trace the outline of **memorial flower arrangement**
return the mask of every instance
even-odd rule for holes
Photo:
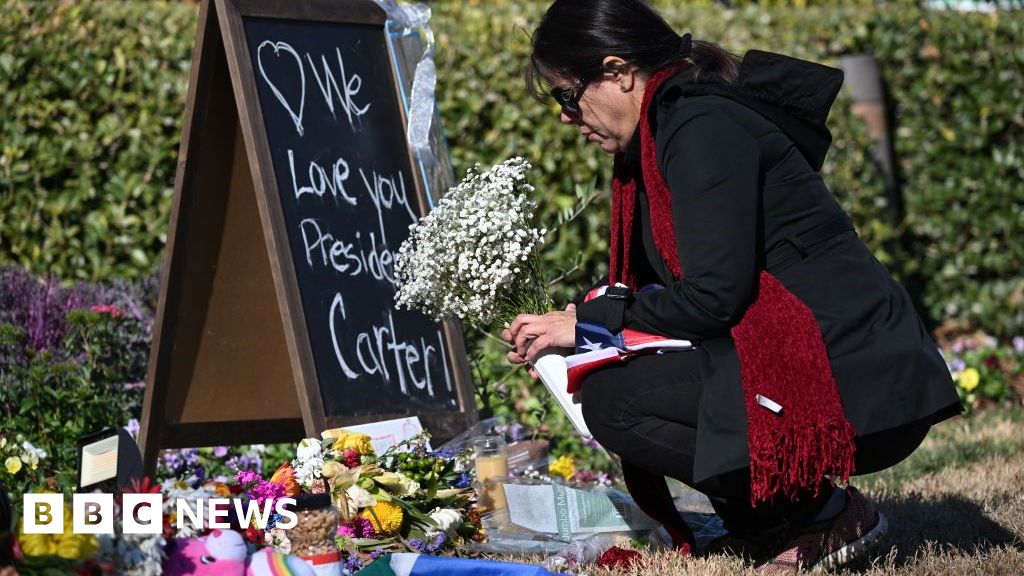
[[[538,251],[548,230],[534,226],[536,203],[529,197],[535,188],[526,179],[531,166],[524,158],[514,157],[483,171],[476,165],[457,186],[451,188],[429,214],[410,227],[410,236],[400,247],[395,264],[395,274],[399,288],[394,299],[399,307],[419,310],[437,319],[457,318],[472,326],[485,326],[495,321],[501,324],[509,323],[518,313],[529,311],[545,311],[552,307],[538,262]]]
[[[943,350],[943,354],[962,401],[969,407],[977,407],[986,402],[996,402],[1013,398],[1015,389],[1019,393],[1024,390],[1024,337],[1014,337],[1010,346],[1002,345],[993,337],[980,333],[962,335],[951,340]]]
[[[472,477],[466,468],[465,453],[447,450],[428,450],[429,435],[424,433],[391,448],[381,456],[376,454],[369,436],[338,428],[323,432],[320,438],[306,438],[297,445],[294,460],[283,463],[269,479],[252,470],[240,470],[236,479],[243,493],[260,504],[277,498],[326,493],[340,514],[336,543],[347,559],[345,564],[351,569],[358,568],[363,561],[388,551],[433,552],[473,537],[478,533],[477,525],[468,520],[473,502]],[[269,544],[285,554],[291,549],[287,531],[275,525],[281,518],[273,514],[264,534],[257,534],[250,528],[246,535],[254,542]]]

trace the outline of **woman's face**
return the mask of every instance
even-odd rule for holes
[[[613,154],[626,151],[639,121],[644,82],[634,71],[625,72],[609,72],[585,85],[579,99],[578,105],[579,113],[569,112],[564,105],[560,117],[563,123],[576,126],[587,141],[595,143],[606,153]],[[573,81],[562,78],[552,78],[551,83],[557,88],[568,91],[572,89]],[[612,58],[606,60],[606,67]]]

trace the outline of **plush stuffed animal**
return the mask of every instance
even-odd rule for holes
[[[268,548],[258,551],[247,559],[247,546],[242,536],[237,532],[226,530],[215,530],[205,537],[175,540],[167,546],[168,554],[164,569],[164,576],[317,576],[311,566],[298,557],[285,555]]]
[[[168,555],[164,570],[165,576],[244,576],[246,568],[247,548],[242,536],[236,532],[228,530],[215,530],[203,538],[176,539],[167,546]]]

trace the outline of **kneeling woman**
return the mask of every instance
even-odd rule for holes
[[[824,122],[843,79],[839,70],[767,52],[751,51],[740,61],[714,44],[678,35],[642,0],[556,0],[534,34],[530,83],[537,93],[551,94],[561,106],[561,119],[615,158],[609,273],[610,294],[569,306],[564,312],[519,316],[503,336],[517,346],[508,359],[527,364],[546,349],[574,346],[576,321],[599,324],[613,332],[628,328],[697,342],[696,350],[638,357],[624,364],[592,373],[583,383],[583,411],[589,427],[601,444],[621,457],[628,487],[643,509],[664,524],[682,547],[693,543],[673,506],[663,476],[676,478],[708,495],[731,533],[752,540],[783,536],[763,571],[785,573],[840,563],[883,534],[887,522],[862,493],[832,483],[894,465],[915,450],[933,424],[960,412],[960,404],[945,363],[914,310],[908,296],[860,240],[851,221],[831,195],[819,172],[831,139]],[[651,282],[666,286],[661,291],[632,291]]]

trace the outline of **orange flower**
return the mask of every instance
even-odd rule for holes
[[[270,482],[277,484],[285,488],[285,495],[291,497],[297,496],[301,493],[301,489],[297,481],[295,472],[290,463],[285,462],[276,470],[270,479]]]
[[[221,482],[211,481],[206,484],[206,487],[213,489],[214,493],[218,496],[227,498],[232,496],[230,487],[226,484]]]

